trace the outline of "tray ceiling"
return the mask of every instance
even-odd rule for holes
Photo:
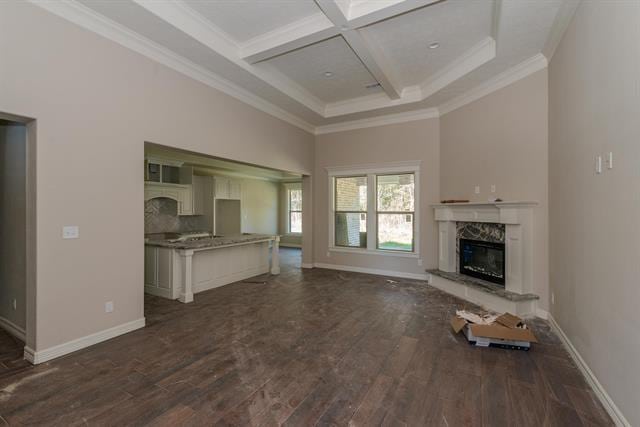
[[[347,121],[368,119],[411,111],[423,111],[448,105],[509,73],[513,74],[529,63],[546,66],[546,57],[570,16],[577,0],[441,0],[178,0],[166,1],[144,0],[70,0],[66,2],[35,2],[40,6],[108,37],[308,130]]]

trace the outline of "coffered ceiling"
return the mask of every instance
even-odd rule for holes
[[[69,0],[65,2],[44,2],[33,0],[36,4],[285,120],[313,132],[340,128],[345,123],[363,123],[414,115],[436,116],[511,81],[545,67],[575,7],[577,0],[168,0]]]

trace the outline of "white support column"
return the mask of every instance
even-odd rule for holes
[[[183,303],[188,303],[193,302],[194,299],[192,285],[192,275],[193,271],[192,264],[192,259],[194,252],[193,250],[180,250],[179,254],[182,259],[182,290],[180,294],[179,301]]]
[[[279,253],[279,246],[280,236],[275,236],[272,246],[271,267],[271,274],[277,275],[280,274]]]
[[[456,242],[457,238],[456,221],[439,221],[439,270],[447,272],[456,272]]]

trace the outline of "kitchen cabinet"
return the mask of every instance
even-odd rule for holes
[[[241,200],[241,181],[239,180],[226,177],[215,177],[214,180],[215,181],[214,188],[214,197],[218,199]]]
[[[144,268],[144,278],[145,292],[154,295],[171,299],[177,299],[179,295],[179,290],[172,285],[181,279],[177,276],[180,272],[176,267],[175,263],[179,262],[173,249],[145,245]]]

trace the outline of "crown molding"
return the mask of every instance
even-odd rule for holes
[[[467,51],[461,56],[457,58],[450,64],[420,85],[421,95],[422,99],[425,99],[466,75],[495,58],[497,53],[495,39],[491,37],[487,37]]]
[[[546,68],[548,64],[546,57],[539,53],[500,74],[490,79],[461,95],[443,104],[438,107],[441,116],[462,107],[491,93],[503,88],[536,72]]]
[[[565,0],[561,5],[556,15],[544,46],[541,53],[550,61],[551,61],[556,49],[560,43],[577,9],[581,2],[581,0]]]
[[[517,65],[473,88],[461,95],[437,107],[400,113],[395,113],[376,117],[338,123],[316,127],[315,134],[319,135],[331,133],[385,125],[440,117],[520,80],[547,67],[548,62],[545,56],[539,53]]]
[[[461,95],[435,108],[429,108],[319,126],[315,126],[224,78],[180,56],[156,43],[72,0],[68,1],[44,2],[36,0],[27,1],[81,27],[100,35],[206,85],[222,92],[261,111],[315,135],[435,118],[439,117],[496,91],[548,66],[548,59],[542,52],[490,79]],[[423,88],[418,86],[404,88],[401,99],[390,101],[386,95],[378,94],[326,105],[323,116],[330,117],[382,108],[386,108],[423,100]],[[487,55],[495,51],[496,44],[494,38],[488,38],[465,54],[456,66],[452,66],[445,74],[457,74],[454,80],[478,67],[487,61]],[[559,42],[578,5],[581,0],[570,0],[564,3],[554,22],[554,27],[545,47],[553,51]],[[221,40],[228,49],[233,46],[233,40],[228,39]],[[436,80],[445,79],[445,75],[440,75]],[[206,22],[200,21],[203,26]]]
[[[429,108],[427,109],[417,110],[363,119],[339,123],[316,127],[315,134],[319,135],[350,130],[380,126],[399,123],[436,118],[440,116],[437,108]]]
[[[228,39],[222,36],[223,32],[208,22],[204,17],[180,0],[174,0],[170,2],[150,0],[131,0],[147,11],[210,49],[214,52],[241,69],[259,79],[264,83],[279,91],[298,103],[319,115],[323,113],[325,104],[307,90],[296,83],[281,73],[270,72],[264,68],[252,66],[240,57],[238,46],[229,43]]]
[[[496,41],[491,37],[487,37],[464,53],[450,64],[433,76],[421,84],[404,88],[399,99],[394,100],[382,93],[326,104],[323,117],[328,118],[374,110],[423,101],[430,96],[457,80],[490,61],[496,57]]]
[[[41,2],[36,0],[28,0],[33,4],[44,9],[53,14],[106,38],[189,77],[226,94],[270,115],[311,133],[315,130],[314,126],[268,101],[209,71],[200,66],[141,36],[125,27],[110,20],[82,5],[74,1]]]

